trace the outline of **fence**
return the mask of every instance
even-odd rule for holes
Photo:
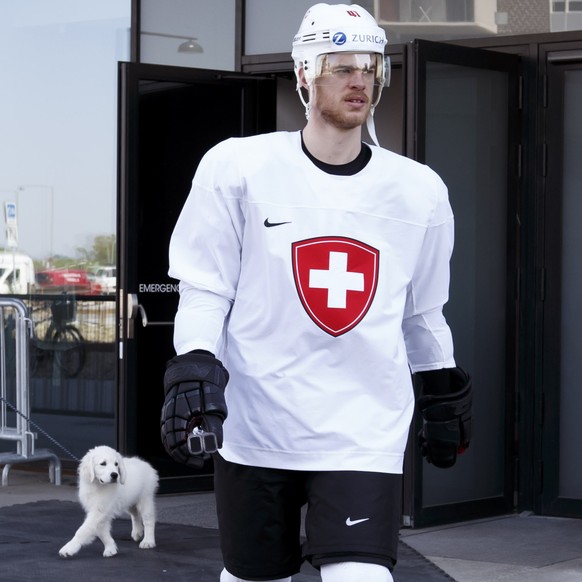
[[[9,472],[13,464],[43,460],[49,460],[49,475],[51,482],[61,485],[61,466],[59,458],[49,449],[35,449],[35,435],[30,429],[30,404],[29,381],[30,359],[29,354],[31,323],[26,305],[20,300],[8,297],[0,297],[0,440],[13,441],[16,445],[16,452],[0,453],[0,465],[4,465],[2,473],[2,486],[6,486]]]

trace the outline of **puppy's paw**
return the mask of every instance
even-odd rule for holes
[[[150,549],[155,547],[156,545],[154,540],[144,538],[140,544],[139,543],[139,548],[142,549]]]
[[[70,557],[76,554],[80,549],[81,545],[72,540],[65,544],[59,551],[59,555],[64,558]]]
[[[131,536],[133,540],[137,542],[138,541],[142,539],[144,534],[143,527],[142,529],[138,528],[134,528],[136,529],[132,529]]]
[[[103,554],[104,557],[111,557],[116,555],[118,551],[116,545],[111,545],[113,546],[109,546],[105,547]]]

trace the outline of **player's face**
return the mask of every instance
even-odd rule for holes
[[[314,94],[312,98],[312,112],[317,111],[326,122],[340,129],[351,129],[361,126],[367,119],[372,102],[372,97],[378,74],[377,66],[378,62],[378,55],[372,54],[348,53],[336,53],[323,56],[318,68],[318,73],[314,82]]]

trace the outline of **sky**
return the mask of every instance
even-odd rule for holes
[[[18,234],[18,249],[37,259],[46,258],[52,254],[74,256],[77,247],[90,247],[94,236],[115,234],[116,216],[117,92],[117,61],[129,60],[130,0],[0,0],[0,69],[2,76],[0,95],[0,247],[6,245],[4,211],[5,201],[17,202]]]

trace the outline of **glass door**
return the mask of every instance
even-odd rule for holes
[[[420,427],[413,427],[407,460],[406,481],[412,496],[405,508],[405,520],[416,526],[503,513],[512,508],[516,367],[515,338],[517,326],[516,285],[518,222],[518,150],[516,121],[518,117],[518,60],[514,55],[417,40],[408,46],[407,63],[408,92],[407,105],[407,154],[437,171],[446,183],[456,220],[455,247],[451,265],[450,299],[444,312],[454,334],[456,362],[473,376],[474,395],[473,438],[470,447],[453,468],[442,470],[424,462],[417,451],[416,436]]]

